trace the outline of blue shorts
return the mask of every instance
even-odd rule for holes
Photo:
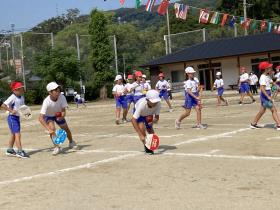
[[[65,119],[61,120],[57,120],[57,117],[53,116],[44,116],[45,123],[46,122],[52,121],[55,122],[59,125],[62,125],[66,123],[66,120]]]
[[[134,95],[134,102],[135,104],[142,98],[146,96],[142,95]]]
[[[126,109],[127,109],[128,105],[127,104],[126,96],[121,96],[115,99],[116,103],[116,107],[119,108],[123,107],[121,108]]]
[[[134,99],[133,95],[127,95],[126,98],[128,104],[134,103]]]
[[[7,119],[10,130],[12,134],[20,133],[20,117],[15,115],[9,115]]]
[[[186,92],[185,99],[185,104],[183,106],[184,108],[189,109],[190,109],[197,106],[198,105],[198,101],[190,95],[187,93]],[[195,96],[198,96],[199,94],[200,93],[197,92],[193,93]]]
[[[168,100],[169,98],[168,92],[165,88],[164,90],[160,90],[159,97],[165,99],[163,100]]]
[[[152,129],[153,128],[153,124],[152,123],[148,123],[147,119],[146,118],[146,117],[141,116],[137,119],[137,123],[144,123],[145,127],[148,129]]]
[[[240,89],[240,93],[249,93],[250,89],[249,84],[247,82],[243,82],[242,84],[241,82]]]
[[[80,98],[81,99],[77,99],[76,102],[77,104],[81,104],[84,103],[84,99]]]
[[[260,95],[261,104],[263,107],[267,107],[264,105],[269,102],[268,98],[261,92]],[[271,95],[271,91],[270,90],[266,90],[266,92],[270,97]]]
[[[224,88],[222,87],[221,87],[217,89],[217,94],[218,96],[222,96],[224,92]]]

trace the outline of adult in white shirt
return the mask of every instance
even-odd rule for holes
[[[271,85],[270,87],[271,80],[270,76],[269,76],[272,71],[272,66],[274,65],[270,63],[265,61],[260,63],[259,66],[260,71],[262,71],[262,74],[259,81],[260,85],[260,89],[261,93],[260,92],[261,107],[250,127],[254,129],[262,128],[256,123],[258,123],[261,117],[262,117],[268,107],[271,110],[273,119],[276,123],[276,129],[280,131],[280,122],[276,107],[273,102],[273,98],[271,96]]]
[[[278,86],[279,88],[280,86],[280,65],[279,65],[275,68],[275,72],[276,71],[274,76],[276,79],[276,83]]]
[[[258,79],[257,75],[254,74],[254,72],[251,72],[249,77],[250,83],[250,90],[252,94],[256,94],[258,93],[257,88]]]
[[[239,87],[240,93],[241,95],[239,104],[242,105],[243,103],[243,102],[245,95],[247,95],[252,99],[252,103],[256,102],[255,101],[255,100],[252,95],[250,91],[249,83],[250,79],[249,81],[249,75],[246,71],[246,68],[245,67],[241,67],[240,70],[241,74],[239,80]]]
[[[146,97],[141,99],[136,103],[135,107],[135,111],[134,113],[131,121],[134,128],[139,137],[140,140],[144,145],[145,152],[149,154],[153,154],[153,151],[149,149],[145,146],[145,143],[146,131],[150,134],[154,134],[153,123],[154,122],[158,123],[161,106],[159,94],[156,90],[150,90],[146,93]],[[153,116],[155,116],[155,119],[153,119]]]
[[[46,88],[49,94],[44,100],[42,106],[39,117],[39,120],[43,127],[47,129],[52,139],[55,135],[55,123],[62,129],[66,131],[68,140],[69,140],[69,147],[71,148],[78,149],[78,147],[76,143],[72,138],[72,134],[65,119],[66,113],[66,109],[68,105],[65,96],[60,93],[60,87],[56,82],[52,82],[48,84]],[[53,150],[53,155],[57,155],[61,150],[59,145],[55,145],[54,152]]]

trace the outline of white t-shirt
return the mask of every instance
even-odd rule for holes
[[[138,119],[140,116],[145,117],[151,115],[159,115],[161,107],[161,103],[159,101],[155,107],[151,108],[148,107],[146,98],[142,98],[136,103],[135,107],[135,111],[133,115],[133,118]]]
[[[132,87],[136,89],[134,89],[134,94],[135,96],[139,96],[143,95],[144,90],[144,86],[141,82],[140,84],[136,82],[134,82]]]
[[[65,109],[68,105],[66,99],[64,95],[60,94],[57,100],[58,101],[52,101],[50,97],[51,96],[48,96],[44,99],[42,107],[40,113],[41,114],[52,117],[58,112],[61,112],[64,107]]]
[[[224,86],[224,82],[223,79],[216,79],[214,83],[214,85],[217,89]]]
[[[270,81],[271,83],[271,78],[268,76],[264,74],[262,74],[260,78],[259,82],[261,86],[265,86],[265,90],[271,90]]]
[[[275,81],[280,82],[280,72],[276,73],[274,76],[278,79]]]
[[[151,90],[151,87],[149,83],[148,82],[144,82],[146,83],[143,83],[144,88],[146,91]]]
[[[184,85],[186,92],[189,88],[193,94],[194,93],[198,92],[199,82],[199,81],[196,77],[192,80],[188,79],[185,83],[185,85]]]
[[[18,111],[21,106],[24,105],[25,101],[24,103],[24,96],[17,96],[14,94],[12,94],[4,103],[6,106],[13,110],[14,110]],[[19,116],[20,116],[18,112],[14,115]]]
[[[240,75],[240,82],[247,82],[248,79],[249,81],[249,74],[247,73],[242,73],[244,74]]]
[[[125,88],[127,91],[128,92],[127,95],[133,95],[133,91],[131,92],[130,92],[133,87],[133,83],[127,83],[125,86]]]
[[[250,80],[250,85],[256,85],[258,81],[258,77],[254,74],[252,74],[252,76],[251,74],[249,78]]]
[[[125,87],[123,84],[119,85],[120,84],[116,84],[113,88],[112,91],[118,94],[124,95]]]
[[[169,88],[169,84],[166,80],[160,81],[160,80],[156,83],[156,87],[155,85],[156,89],[161,90],[167,90]]]
[[[80,94],[78,94],[74,97],[79,100],[81,98]]]

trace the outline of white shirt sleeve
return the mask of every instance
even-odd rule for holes
[[[158,89],[159,89],[159,82],[160,82],[159,80],[156,84],[155,88]]]
[[[115,84],[112,90],[112,92],[117,92],[117,89]]]
[[[46,98],[43,102],[40,113],[41,114],[45,115],[47,110],[47,101]]]
[[[65,96],[64,95],[60,95],[61,99],[61,104],[62,108],[64,108],[68,107],[68,104]]]
[[[187,90],[188,89],[192,89],[192,85],[190,80],[188,80],[185,84],[185,89]]]
[[[159,101],[159,105],[158,103],[157,108],[155,112],[155,115],[159,115],[160,113],[161,107],[161,103]]]
[[[266,78],[263,74],[260,78],[259,82],[261,86],[266,86]]]
[[[11,105],[15,102],[14,97],[16,96],[12,95],[3,103],[7,106],[10,107],[11,107]]]
[[[221,86],[224,86],[224,82],[222,78],[221,81]]]
[[[135,119],[138,119],[141,115],[141,113],[142,105],[138,104],[141,105],[137,107],[133,115],[134,120]]]

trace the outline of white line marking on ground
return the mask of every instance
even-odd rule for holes
[[[197,157],[213,158],[217,158],[234,159],[251,160],[280,160],[280,157],[264,156],[247,156],[229,155],[221,155],[213,154],[197,153],[199,154],[191,153],[170,153],[166,152],[168,153],[163,153],[163,155],[176,156],[180,156]]]
[[[16,183],[20,182],[25,181],[31,180],[35,178],[51,176],[61,174],[67,172],[74,171],[86,168],[93,168],[99,165],[106,163],[114,162],[120,160],[126,159],[132,157],[134,157],[143,153],[138,152],[138,153],[122,155],[119,155],[119,156],[106,159],[94,162],[76,166],[68,168],[60,169],[55,171],[44,173],[39,174],[30,176],[23,177],[16,179],[11,180],[3,181],[0,182],[0,185],[4,185]]]
[[[190,139],[186,141],[180,142],[177,143],[172,145],[173,146],[179,146],[184,144],[188,144],[196,142],[200,142],[207,141],[213,139],[221,138],[227,136],[234,134],[235,134],[239,133],[244,132],[252,129],[250,128],[242,128],[244,129],[239,129],[237,130],[224,133],[212,135],[211,136],[207,136],[199,138]]]
[[[122,151],[118,150],[108,151],[107,149],[107,151],[103,149],[100,149],[96,150],[77,150],[77,153],[80,154],[95,153],[142,153],[138,151]]]
[[[268,141],[276,139],[280,139],[280,137],[269,137],[271,138],[266,138],[267,142]]]

